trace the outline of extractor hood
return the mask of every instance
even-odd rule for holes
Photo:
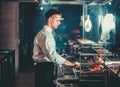
[[[80,5],[87,4],[94,5],[101,4],[105,4],[114,0],[37,0],[39,1],[43,4],[76,4]]]
[[[89,1],[91,0],[44,0],[49,2],[47,3],[54,4],[77,4],[81,5],[87,3],[91,2]]]

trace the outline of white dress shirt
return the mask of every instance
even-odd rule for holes
[[[54,37],[52,33],[52,29],[49,27],[45,25],[38,33],[35,37],[34,40],[33,56],[34,61],[39,62],[46,62],[50,61],[58,64],[63,64],[65,60],[64,58],[59,55],[56,51],[56,43]]]

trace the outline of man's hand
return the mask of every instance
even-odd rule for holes
[[[71,62],[66,60],[63,64],[67,66],[79,68],[80,67],[80,63],[78,62]]]
[[[76,68],[79,68],[80,67],[80,63],[78,62],[73,62]]]

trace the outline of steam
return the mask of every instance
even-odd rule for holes
[[[114,31],[115,27],[115,19],[113,15],[111,14],[106,14],[106,15],[103,20],[102,23],[102,30],[101,39],[102,41],[106,41],[110,39],[110,32],[113,31]]]

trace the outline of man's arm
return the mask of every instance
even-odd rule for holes
[[[74,67],[79,68],[80,67],[80,63],[78,62],[71,62],[67,60],[62,64],[64,65]]]

